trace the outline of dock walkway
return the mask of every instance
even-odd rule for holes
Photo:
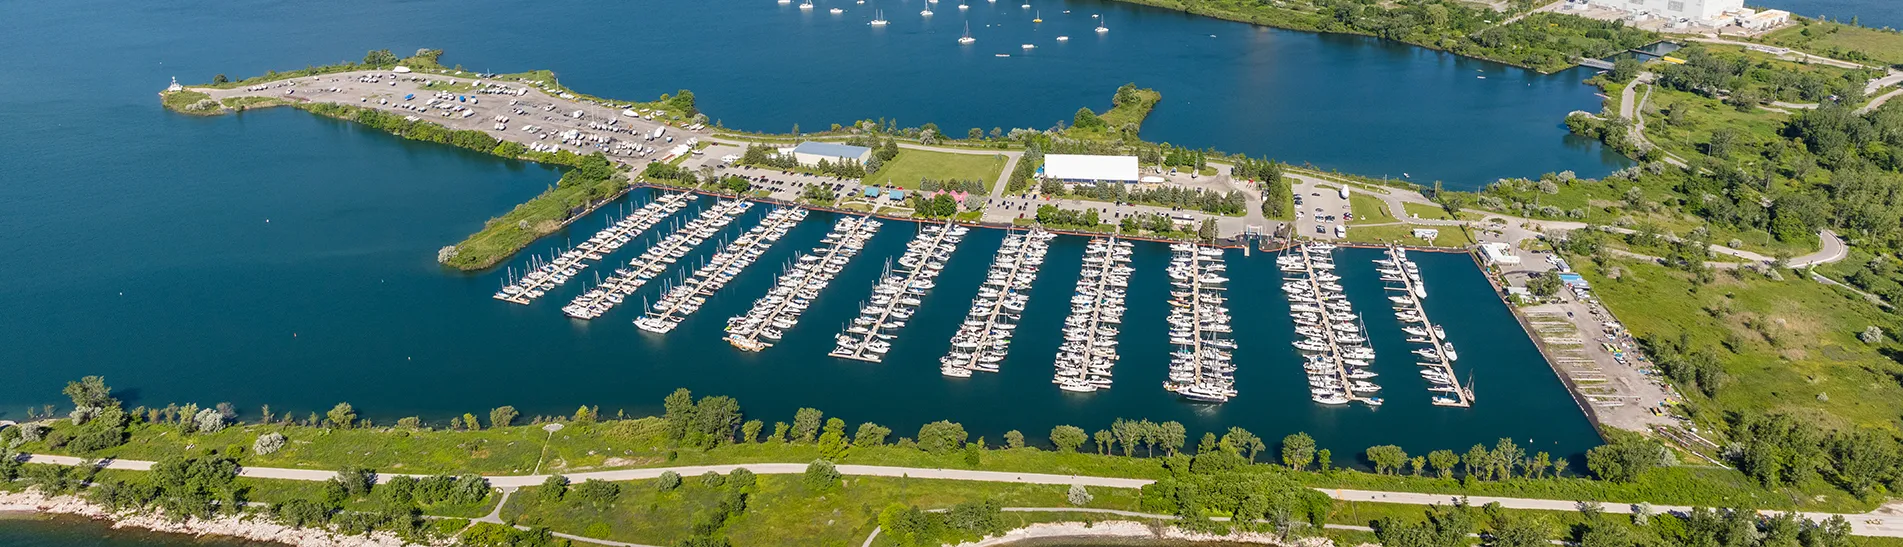
[[[794,258],[766,295],[757,300],[746,313],[729,319],[726,340],[735,347],[746,351],[759,352],[780,340],[786,330],[796,325],[799,317],[863,247],[881,226],[880,221],[867,217],[854,216],[840,219],[833,230],[822,240],[823,246]]]
[[[1404,324],[1404,331],[1409,335],[1408,342],[1428,345],[1414,352],[1424,360],[1417,362],[1423,368],[1422,375],[1434,385],[1429,390],[1452,395],[1436,395],[1432,401],[1434,405],[1466,408],[1472,405],[1472,391],[1458,384],[1452,365],[1457,356],[1451,345],[1445,342],[1443,329],[1429,320],[1422,302],[1427,293],[1416,264],[1406,257],[1406,249],[1391,245],[1386,251],[1387,259],[1377,261],[1378,270],[1389,291],[1399,291],[1401,295],[1389,297],[1396,312],[1396,318]]]
[[[878,363],[890,348],[890,339],[896,336],[885,331],[901,329],[921,302],[919,298],[935,287],[935,279],[968,228],[950,222],[943,224],[926,225],[908,246],[908,251],[898,260],[901,269],[885,273],[874,287],[872,296],[861,309],[861,315],[853,320],[836,338],[838,345],[829,355],[836,357]]]
[[[707,299],[752,264],[769,248],[783,237],[794,226],[804,219],[807,213],[803,209],[781,207],[771,212],[757,225],[731,242],[680,285],[671,290],[653,306],[641,323],[646,331],[666,333],[701,307]],[[751,202],[742,202],[747,206],[735,207],[742,211],[751,206]]]
[[[1055,356],[1053,382],[1065,391],[1088,392],[1110,388],[1112,384],[1112,369],[1118,360],[1117,337],[1120,328],[1129,277],[1133,270],[1129,265],[1133,245],[1127,241],[1120,241],[1113,237],[1093,239],[1087,246],[1075,293],[1071,300],[1072,314],[1066,320],[1063,343]]]
[[[1304,337],[1293,344],[1307,356],[1303,366],[1309,382],[1312,401],[1327,405],[1338,405],[1357,401],[1372,406],[1382,405],[1382,398],[1363,395],[1380,390],[1380,386],[1368,380],[1376,375],[1365,369],[1374,357],[1373,351],[1365,345],[1366,339],[1356,314],[1339,284],[1332,258],[1333,245],[1313,243],[1296,246],[1291,260],[1278,257],[1278,264],[1285,273],[1300,274],[1285,281],[1285,291],[1289,296],[1297,333]]]
[[[1222,284],[1227,282],[1221,249],[1179,243],[1171,246],[1173,256],[1168,272],[1172,279],[1171,310],[1167,321],[1171,324],[1170,343],[1180,347],[1172,355],[1168,380],[1163,385],[1164,389],[1194,401],[1221,403],[1235,397],[1232,355],[1237,343],[1222,336],[1231,333]]]
[[[586,241],[558,254],[554,259],[527,272],[519,278],[509,280],[493,297],[502,301],[526,305],[576,276],[592,262],[601,260],[667,217],[685,207],[691,196],[687,194],[669,193],[661,196],[626,216],[610,223]]]
[[[708,208],[630,261],[626,267],[619,269],[599,286],[577,297],[564,311],[572,317],[580,319],[594,319],[623,302],[628,296],[665,271],[667,267],[685,255],[688,250],[702,242],[706,236],[701,234],[715,219],[726,218],[722,205]]]
[[[1029,291],[1038,275],[1048,249],[1048,241],[1056,236],[1035,228],[1027,232],[1010,234],[1006,236],[966,319],[951,339],[951,349],[941,360],[941,371],[945,376],[968,377],[973,371],[996,372],[1005,356],[1021,315],[1029,299]]]

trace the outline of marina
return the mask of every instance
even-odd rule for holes
[[[823,246],[795,257],[779,276],[773,286],[744,313],[728,319],[725,339],[736,348],[752,352],[762,351],[782,339],[785,331],[796,325],[801,314],[807,310],[823,290],[865,246],[868,239],[875,235],[881,225],[880,221],[868,217],[846,216],[836,222],[833,230],[821,242]]]
[[[1006,236],[966,318],[956,334],[952,337],[950,353],[940,359],[942,374],[949,377],[969,377],[976,371],[997,372],[1008,351],[1009,345],[1030,297],[1029,293],[1048,252],[1049,242],[1055,235],[1036,228],[1028,231],[1010,234]]]
[[[511,276],[502,288],[494,294],[493,298],[507,302],[526,305],[578,275],[593,261],[598,261],[625,245],[659,222],[685,207],[692,199],[691,194],[681,193],[663,194],[634,212],[611,223],[586,241],[560,253],[548,262],[537,264],[532,260],[531,269],[519,277]]]
[[[597,286],[579,295],[562,311],[570,317],[583,320],[596,318],[623,302],[636,291],[663,273],[690,250],[715,233],[714,223],[720,219],[726,219],[722,226],[731,221],[724,203],[704,210],[696,217],[647,249]]]
[[[1375,260],[1378,272],[1388,291],[1398,293],[1388,297],[1394,308],[1397,320],[1401,322],[1409,343],[1426,345],[1413,351],[1419,359],[1420,375],[1430,383],[1429,391],[1434,393],[1431,401],[1435,406],[1472,407],[1472,387],[1463,387],[1457,380],[1451,364],[1459,357],[1452,344],[1445,341],[1445,330],[1430,321],[1422,304],[1428,293],[1417,264],[1408,258],[1406,249],[1398,246],[1389,246],[1384,252],[1386,257]]]
[[[683,282],[667,291],[661,299],[653,305],[649,313],[635,322],[642,330],[662,334],[669,332],[688,316],[699,310],[705,301],[755,262],[808,214],[804,208],[780,207],[767,214],[759,224],[737,238],[699,268]],[[735,218],[751,206],[752,202],[740,200],[730,209],[728,218]]]
[[[1312,401],[1325,405],[1343,405],[1352,401],[1374,406],[1383,405],[1383,398],[1368,395],[1380,391],[1380,386],[1371,381],[1377,374],[1368,368],[1376,354],[1368,344],[1365,326],[1347,298],[1332,257],[1333,245],[1322,243],[1307,243],[1294,246],[1294,253],[1285,253],[1277,257],[1278,266],[1286,275],[1283,289],[1289,300],[1291,315],[1298,338],[1291,343],[1301,354]]]
[[[1110,388],[1112,384],[1112,369],[1118,360],[1117,338],[1125,309],[1124,304],[1130,276],[1135,270],[1129,266],[1134,245],[1127,240],[1119,241],[1114,236],[1109,238],[1093,238],[1087,245],[1080,269],[1075,294],[1071,300],[1071,315],[1065,320],[1064,341],[1055,358],[1053,381],[1062,391],[1089,392]]]
[[[920,298],[936,286],[935,280],[943,269],[953,250],[969,231],[968,227],[947,222],[943,224],[921,224],[917,235],[907,246],[907,250],[897,261],[899,268],[894,270],[889,263],[879,281],[874,285],[871,297],[861,304],[860,313],[836,336],[837,346],[830,354],[835,357],[879,363],[889,351],[896,331],[903,328],[922,303]]]
[[[1177,242],[1170,246],[1172,257],[1168,272],[1171,279],[1169,323],[1169,341],[1176,349],[1172,354],[1169,366],[1169,379],[1163,385],[1164,389],[1193,401],[1219,403],[1235,398],[1233,351],[1238,347],[1231,335],[1230,319],[1223,295],[1227,279],[1222,249]]]

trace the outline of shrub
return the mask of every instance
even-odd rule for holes
[[[572,493],[574,498],[584,503],[595,505],[604,505],[612,503],[619,494],[619,485],[606,481],[591,479],[572,487]]]
[[[830,490],[839,486],[842,476],[837,470],[834,464],[824,460],[816,460],[807,467],[803,477],[803,483],[810,489],[818,491]]]
[[[268,455],[276,452],[282,448],[286,442],[286,437],[279,433],[275,432],[271,432],[259,436],[254,442],[252,450],[254,454],[263,455]]]
[[[682,480],[678,473],[671,471],[665,471],[657,477],[656,487],[660,491],[669,491],[679,487],[682,483]]]

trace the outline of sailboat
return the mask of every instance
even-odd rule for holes
[[[830,13],[835,15],[843,13],[845,11],[841,8],[835,7],[830,9]]]
[[[1039,12],[1034,16],[1033,24],[1042,23],[1041,12]]]
[[[875,18],[871,20],[868,24],[874,26],[883,26],[889,23],[883,16],[882,10],[875,10]]]
[[[968,45],[975,42],[975,38],[972,37],[969,32],[969,23],[967,21],[964,35],[958,39],[958,43],[962,45]]]
[[[811,0],[806,0],[800,4],[799,8],[803,10],[809,10],[814,9],[814,5]]]
[[[966,10],[970,7],[966,4],[965,0],[961,0],[961,2],[959,6],[958,5],[958,9],[962,10]]]
[[[921,10],[920,15],[923,16],[932,16],[933,12],[928,5],[925,9]]]
[[[1099,26],[1095,27],[1095,32],[1100,33],[1106,33],[1110,30],[1100,22]],[[1093,15],[1094,18],[1098,16]]]

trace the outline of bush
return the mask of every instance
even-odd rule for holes
[[[569,484],[567,478],[561,475],[552,475],[543,482],[538,491],[540,499],[545,502],[558,502],[562,500]]]
[[[591,479],[572,487],[573,497],[581,502],[597,506],[611,504],[619,494],[621,488],[617,484],[610,482],[595,479]]]
[[[833,463],[823,460],[816,460],[807,467],[803,477],[803,483],[810,489],[818,491],[825,491],[839,487],[842,476],[837,470]]]
[[[660,491],[670,491],[676,489],[682,484],[682,480],[678,473],[671,471],[665,471],[657,477],[656,487]]]
[[[254,442],[252,450],[254,454],[263,455],[268,455],[276,452],[282,448],[286,442],[286,436],[276,432],[272,432],[259,436]]]

